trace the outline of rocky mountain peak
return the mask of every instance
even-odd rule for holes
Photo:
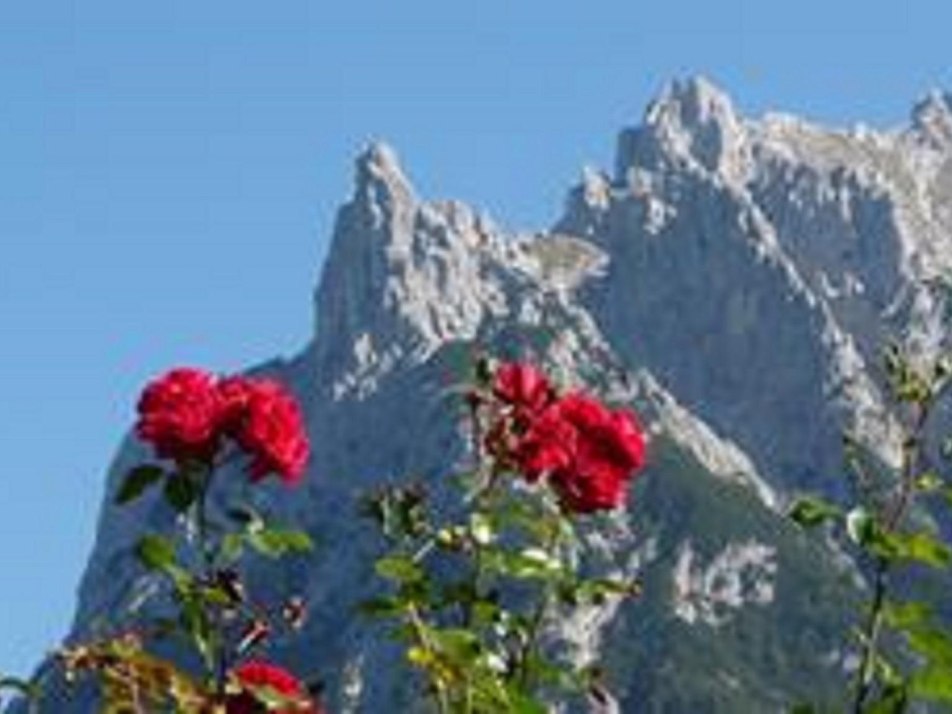
[[[337,392],[368,384],[409,357],[418,362],[447,340],[473,337],[485,313],[499,310],[502,300],[498,285],[485,275],[487,264],[500,259],[500,238],[490,220],[459,201],[424,201],[417,198],[411,183],[402,170],[394,151],[383,144],[373,144],[361,153],[356,162],[353,198],[339,210],[330,248],[316,296],[315,346],[321,378]]]
[[[369,206],[378,206],[385,209],[391,208],[396,204],[409,205],[415,202],[412,186],[402,170],[396,151],[384,142],[371,142],[359,155],[355,162],[355,201],[365,202]]]
[[[681,80],[674,80],[666,85],[658,98],[651,103],[646,114],[647,124],[677,126],[689,131],[701,129],[713,123],[733,126],[738,120],[730,97],[712,82],[703,76],[696,76]]]
[[[912,113],[912,125],[914,130],[921,134],[928,144],[941,149],[952,149],[952,94],[938,90],[932,90],[921,100],[915,104]]]
[[[727,94],[703,76],[670,82],[646,110],[643,124],[639,127],[623,131],[620,135],[616,161],[616,178],[624,179],[632,167],[651,169],[682,164],[710,172],[720,172],[730,177],[740,176],[745,172],[746,156],[746,138],[743,124]]]

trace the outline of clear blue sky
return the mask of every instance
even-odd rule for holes
[[[0,424],[2,455],[0,534],[0,671],[25,673],[68,627],[76,585],[92,542],[105,469],[130,418],[139,386],[152,375],[178,363],[229,371],[302,346],[311,332],[311,297],[337,206],[350,190],[352,157],[366,139],[379,136],[394,144],[423,195],[461,198],[488,209],[503,226],[543,227],[557,216],[565,191],[585,163],[610,166],[616,130],[638,120],[644,105],[668,78],[701,72],[722,85],[748,114],[775,107],[836,124],[894,125],[904,121],[912,101],[933,86],[952,87],[952,5],[947,0],[894,2],[727,0],[532,2],[527,0],[311,2],[32,0],[0,4]]]

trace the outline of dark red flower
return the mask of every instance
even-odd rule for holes
[[[193,368],[173,369],[147,386],[139,400],[136,430],[140,438],[152,444],[160,457],[181,460],[196,458],[209,462],[213,460],[224,436],[230,436],[251,458],[250,470],[253,479],[258,480],[271,473],[277,473],[286,483],[295,483],[302,476],[309,454],[309,444],[302,414],[296,402],[279,383],[269,379],[234,377],[219,380],[209,373]]]
[[[504,363],[497,368],[493,382],[493,392],[497,398],[514,409],[519,416],[531,417],[540,412],[554,400],[555,393],[545,375],[531,364],[514,362]]]
[[[176,368],[147,385],[138,403],[139,420],[136,425],[136,432],[141,439],[152,444],[160,457],[181,460],[192,458],[208,460],[215,454],[219,440],[218,423],[220,411],[220,402],[215,377],[201,370],[190,368]]]
[[[304,686],[288,671],[278,666],[262,661],[249,661],[232,670],[232,675],[242,691],[228,696],[225,705],[227,714],[256,714],[268,712],[272,714],[320,714],[321,710],[308,696]],[[256,692],[265,696],[269,693],[288,700],[288,704],[277,709],[267,709],[259,697],[255,696]]]
[[[253,384],[254,380],[243,376],[230,376],[219,381],[217,389],[221,404],[220,425],[224,432],[230,435],[234,435],[239,431],[245,416],[250,398],[254,390]]]
[[[271,473],[277,473],[287,484],[297,483],[304,471],[309,454],[309,444],[302,414],[296,402],[278,382],[268,379],[256,379],[235,377],[222,382],[220,390],[223,407],[223,423],[227,431],[251,457],[251,472],[253,480],[258,480]]]
[[[572,393],[559,400],[558,411],[562,418],[573,426],[579,434],[576,457],[580,466],[610,466],[625,474],[629,474],[643,465],[645,448],[642,431],[633,413],[626,410],[612,411],[596,399],[580,393]]]
[[[512,456],[519,469],[528,480],[535,481],[544,475],[558,470],[570,468],[574,462],[576,448],[577,434],[575,428],[561,414],[557,402],[530,422],[526,433],[518,438]]]
[[[627,482],[644,463],[644,436],[632,412],[610,410],[597,400],[585,394],[571,393],[556,401],[534,419],[515,449],[514,459],[521,472],[531,481],[546,476],[565,507],[574,512],[585,513],[616,508],[624,504]]]
[[[553,470],[550,479],[564,506],[574,512],[585,513],[616,508],[624,504],[628,480],[644,465],[645,446],[642,432],[633,414],[627,411],[612,411],[596,400],[586,395],[576,393],[568,395],[558,402],[559,416],[575,430],[573,461],[569,466]]]

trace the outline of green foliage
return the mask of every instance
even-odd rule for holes
[[[166,480],[163,492],[166,502],[177,513],[183,513],[189,509],[201,495],[203,485],[199,482],[200,474],[187,470],[181,470],[174,473]]]
[[[842,516],[842,511],[837,507],[824,499],[814,496],[806,496],[797,500],[789,510],[788,515],[793,521],[804,527],[814,527],[831,520],[837,519]]]
[[[194,535],[179,539],[151,532],[139,538],[132,551],[144,568],[165,575],[176,610],[176,617],[159,619],[148,629],[158,637],[176,636],[188,644],[204,666],[204,681],[193,680],[170,664],[145,652],[143,640],[119,637],[63,650],[62,657],[71,678],[85,672],[95,674],[100,682],[104,712],[157,711],[193,712],[218,711],[225,686],[226,662],[234,661],[267,637],[272,627],[260,620],[264,608],[250,601],[238,571],[232,568],[247,549],[267,558],[309,553],[314,545],[307,532],[270,525],[261,514],[241,502],[226,509],[227,523],[212,523],[207,512],[207,499],[213,473],[210,464],[184,462],[171,474],[156,466],[146,465],[129,471],[115,499],[119,505],[131,503],[164,478],[164,503]],[[295,702],[268,687],[257,687],[250,693],[267,707],[287,706]],[[236,627],[244,627],[246,632],[239,637]]]
[[[462,510],[448,507],[446,514],[431,511],[422,488],[396,486],[378,491],[364,504],[363,512],[377,523],[388,550],[373,564],[386,592],[361,604],[363,615],[397,624],[391,631],[402,645],[408,662],[421,674],[439,712],[502,713],[546,712],[546,700],[565,700],[585,694],[588,683],[543,644],[542,632],[553,617],[576,607],[615,598],[631,598],[640,592],[636,584],[617,578],[579,573],[581,542],[574,526],[548,489],[527,487],[502,470],[478,470],[457,480],[465,493]]]
[[[856,632],[861,658],[850,699],[853,712],[904,712],[917,701],[952,702],[952,636],[946,623],[935,617],[927,601],[913,599],[900,602],[895,599],[893,582],[909,571],[918,573],[924,568],[946,574],[952,561],[952,549],[934,529],[910,524],[918,499],[935,494],[943,495],[948,504],[950,491],[943,476],[934,469],[924,469],[924,442],[930,417],[951,376],[949,356],[941,356],[930,364],[912,358],[895,342],[884,351],[883,367],[891,392],[903,417],[902,462],[899,470],[886,484],[871,482],[856,454],[856,445],[848,438],[848,461],[856,471],[859,501],[848,510],[845,519],[845,535],[858,549],[871,585],[870,599]],[[839,508],[814,500],[799,503],[790,516],[802,524],[814,524],[838,516]]]
[[[258,553],[269,558],[279,558],[285,555],[307,553],[313,549],[313,543],[309,535],[303,531],[286,529],[270,528],[265,527],[260,529],[251,530],[245,534],[245,542]]]
[[[115,498],[115,504],[124,505],[135,500],[165,476],[165,471],[161,466],[146,464],[132,468],[126,475]]]
[[[155,534],[147,534],[140,539],[136,547],[136,554],[140,562],[147,568],[153,570],[164,570],[175,564],[176,560],[175,548],[169,538]]]
[[[389,580],[402,584],[408,584],[422,581],[425,577],[423,569],[410,557],[403,555],[393,555],[379,558],[373,567],[378,575]]]

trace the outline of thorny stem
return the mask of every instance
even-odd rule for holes
[[[887,578],[891,560],[881,555],[876,558],[873,577],[873,595],[862,632],[862,653],[852,711],[856,714],[861,714],[866,700],[871,693],[874,681],[873,674],[879,637],[882,627],[883,613],[888,587]],[[922,434],[928,417],[933,399],[916,404],[912,427],[903,446],[899,491],[890,512],[887,507],[882,515],[886,532],[891,533],[897,530],[914,499],[915,483],[920,455]]]
[[[208,497],[215,466],[210,465],[201,483],[195,509],[196,532],[201,563],[201,580],[205,583],[212,583],[214,572],[214,553],[209,540]],[[212,610],[209,614],[212,631],[210,635],[208,644],[211,649],[211,664],[216,694],[223,696],[226,682],[227,664],[222,623],[217,607],[211,605]]]
[[[518,683],[524,688],[529,685],[529,658],[537,643],[545,617],[549,609],[553,591],[551,582],[546,581],[541,595],[532,612],[524,638],[519,649],[517,664]],[[550,554],[558,548],[560,543],[560,529],[557,525],[552,530],[543,547],[546,553]]]
[[[488,464],[483,441],[484,433],[478,401],[472,400],[469,404],[472,429],[472,445],[478,484],[474,492],[467,497],[467,504],[476,504],[478,514],[480,507],[485,508],[488,504],[495,486],[498,482],[499,470],[494,464]],[[482,544],[475,537],[471,543],[473,550],[473,565],[470,582],[474,599],[466,602],[464,614],[464,626],[469,629],[473,625],[474,602],[480,599],[480,591],[483,578],[483,569]]]

